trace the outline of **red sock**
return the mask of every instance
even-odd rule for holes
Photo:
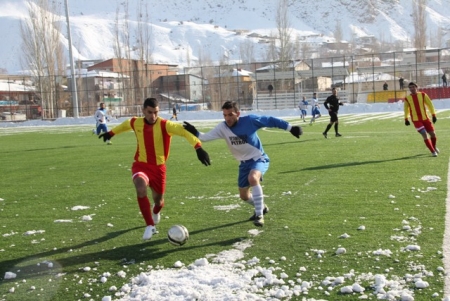
[[[160,202],[162,203],[160,205],[156,205],[156,203],[153,208],[153,212],[154,214],[158,214],[164,206],[164,202]]]
[[[430,140],[431,138],[431,142],[433,146],[433,148],[436,148],[436,145],[437,137],[431,137]]]
[[[425,140],[424,141],[424,142],[428,148],[432,153],[436,151],[435,150],[433,146],[431,141],[429,140],[431,139],[427,139]]]
[[[143,217],[145,221],[147,226],[151,225],[154,226],[154,222],[151,214],[150,203],[150,202],[147,196],[139,198],[141,197],[139,197],[137,198],[139,207]]]

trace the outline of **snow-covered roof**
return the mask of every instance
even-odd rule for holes
[[[36,90],[34,86],[26,85],[24,85],[20,83],[4,81],[0,81],[0,91],[18,92],[22,91],[23,92],[31,92]]]

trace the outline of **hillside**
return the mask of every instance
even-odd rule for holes
[[[214,61],[219,61],[225,57],[231,62],[238,61],[240,57],[240,48],[243,43],[252,43],[256,60],[262,60],[265,56],[267,44],[261,43],[258,38],[249,38],[245,35],[238,35],[232,30],[243,29],[266,36],[276,31],[276,14],[277,0],[231,0],[226,3],[218,0],[155,1],[128,0],[128,16],[124,15],[126,1],[93,0],[69,0],[69,10],[75,59],[106,59],[114,56],[113,48],[116,11],[120,10],[122,23],[127,18],[129,22],[131,46],[136,42],[138,3],[146,3],[147,7],[140,8],[148,11],[148,27],[151,34],[151,48],[153,63],[163,63],[178,64],[182,66],[195,65],[200,56],[207,56]],[[324,39],[331,39],[338,23],[341,27],[344,39],[348,40],[363,36],[371,35],[386,42],[411,41],[414,35],[411,0],[319,0],[312,2],[308,0],[295,0],[289,6],[291,23],[295,36],[306,36],[314,34],[322,34]],[[0,50],[0,69],[12,74],[20,72],[24,67],[21,62],[21,49],[20,24],[22,19],[27,17],[27,0],[0,0],[0,33],[4,42]],[[447,0],[428,0],[426,13],[428,33],[433,36],[442,33],[442,39],[440,47],[444,47],[444,41],[450,40],[450,6]],[[65,25],[65,13],[63,8],[61,14],[61,40],[67,45],[67,29]],[[58,1],[63,5],[65,1]]]

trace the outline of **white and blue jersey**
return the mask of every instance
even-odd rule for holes
[[[224,139],[230,151],[237,161],[241,161],[238,182],[239,187],[245,187],[249,185],[247,177],[251,169],[258,169],[263,174],[267,171],[269,164],[269,158],[265,153],[260,139],[256,132],[261,128],[265,127],[274,128],[279,128],[285,130],[289,130],[293,127],[289,123],[281,119],[269,116],[259,116],[251,114],[251,115],[239,117],[238,121],[232,128],[228,127],[225,121],[221,122],[213,129],[207,133],[199,133],[198,138],[202,141],[209,141],[219,139]]]
[[[202,141],[208,141],[218,139],[225,139],[227,145],[235,159],[239,161],[246,161],[251,159],[256,161],[261,158],[267,158],[259,137],[256,132],[261,128],[265,127],[274,128],[279,128],[285,130],[291,130],[291,125],[287,122],[278,118],[267,116],[259,116],[251,114],[246,116],[239,117],[238,122],[231,128],[223,121],[208,133],[200,133],[198,138]]]
[[[98,108],[100,109],[97,109],[94,115],[95,121],[96,119],[96,134],[98,135],[102,132],[106,133],[108,130],[106,123],[107,120],[109,120],[109,118],[106,113],[106,109],[102,108]]]

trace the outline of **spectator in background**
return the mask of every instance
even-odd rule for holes
[[[443,86],[446,87],[447,87],[447,78],[445,72],[442,77],[443,82]]]
[[[388,83],[386,82],[384,82],[383,86],[383,90],[388,90]]]
[[[272,96],[272,92],[274,88],[273,88],[272,84],[269,84],[267,88],[269,91],[269,96]]]
[[[400,76],[399,81],[400,89],[403,90],[404,88],[404,80],[402,76]]]

